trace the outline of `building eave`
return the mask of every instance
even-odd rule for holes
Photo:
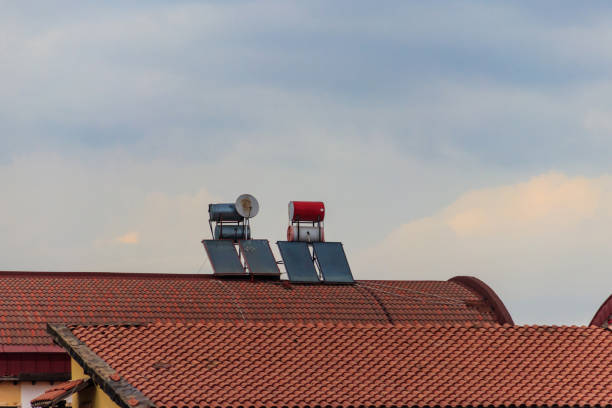
[[[68,353],[83,369],[85,374],[89,376],[95,384],[103,390],[110,398],[114,402],[122,408],[154,408],[155,404],[147,398],[139,391],[118,375],[115,370],[111,367],[73,334],[69,327],[59,324],[47,324],[47,331],[53,338],[55,342],[65,349]]]

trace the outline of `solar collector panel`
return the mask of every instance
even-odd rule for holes
[[[297,242],[279,241],[277,243],[290,281],[308,283],[320,281],[313,262],[308,246],[307,242]]]
[[[268,242],[268,240],[242,240],[238,242],[250,273],[263,276],[279,276],[280,272],[277,264]]]
[[[341,242],[314,242],[313,247],[314,253],[322,275],[325,282],[336,283],[355,283]]]
[[[202,242],[205,248],[212,266],[215,275],[244,275],[245,273],[244,269],[233,244],[231,240],[203,240]]]

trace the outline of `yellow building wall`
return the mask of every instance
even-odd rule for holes
[[[0,382],[0,406],[21,406],[21,385],[19,382],[15,384],[13,381],[7,381],[3,382]]]
[[[119,408],[119,406],[112,401],[104,391],[97,386],[91,386],[77,393],[73,396],[73,408]],[[71,359],[71,373],[73,380],[84,378],[89,378],[85,374],[81,366],[73,359]]]

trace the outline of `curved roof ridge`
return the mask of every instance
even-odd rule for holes
[[[602,304],[597,311],[594,316],[589,325],[602,326],[605,324],[610,324],[609,320],[612,316],[612,293]]]
[[[478,278],[470,276],[457,276],[449,279],[450,282],[454,282],[464,286],[478,294],[494,311],[499,324],[508,324],[515,325],[512,318],[504,304],[497,294],[488,285]]]

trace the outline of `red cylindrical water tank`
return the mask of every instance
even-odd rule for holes
[[[287,232],[287,240],[291,242],[291,241],[314,242],[324,242],[324,228],[315,227],[311,226],[301,226],[299,228],[296,226],[289,226]],[[298,231],[299,229],[299,237],[298,235]]]
[[[325,207],[323,202],[313,201],[291,201],[289,204],[289,220],[293,222],[298,221],[315,222],[319,221],[323,221],[325,214]]]

